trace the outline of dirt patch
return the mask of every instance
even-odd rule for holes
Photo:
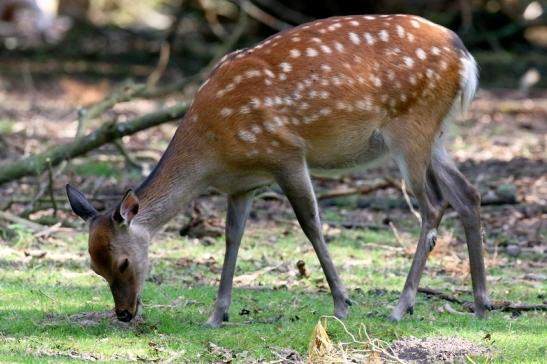
[[[390,349],[400,360],[416,363],[447,362],[453,362],[464,361],[466,356],[477,356],[490,354],[490,350],[482,346],[459,337],[430,337],[426,338],[404,337],[392,343]]]
[[[144,322],[141,316],[138,316],[131,321],[126,323],[118,320],[113,311],[102,311],[100,312],[87,312],[79,313],[67,316],[54,316],[48,315],[42,322],[43,325],[52,326],[67,322],[84,327],[91,327],[97,325],[104,320],[108,321],[109,326],[125,329],[135,327]]]

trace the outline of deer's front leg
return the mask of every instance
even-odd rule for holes
[[[234,196],[230,196],[228,200],[227,214],[225,231],[226,247],[225,255],[217,298],[215,304],[214,309],[206,324],[211,327],[217,327],[221,325],[223,321],[228,321],[228,311],[231,301],[231,293],[236,264],[237,256],[241,240],[252,202],[254,192],[250,192]]]
[[[312,244],[317,255],[332,293],[334,304],[334,316],[344,319],[347,315],[348,307],[351,303],[346,294],[345,289],[341,281],[335,268],[327,248],[322,232],[317,203],[308,171],[305,163],[299,163],[289,168],[285,169],[279,173],[276,179],[292,206],[298,220],[304,232]]]

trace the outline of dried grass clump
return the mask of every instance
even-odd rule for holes
[[[375,364],[384,363],[404,363],[387,349],[389,345],[385,342],[378,339],[371,338],[367,333],[365,325],[361,324],[357,337],[350,332],[342,321],[333,316],[324,316],[316,325],[310,338],[306,363],[311,364],[361,363]],[[327,323],[327,319],[332,319],[339,323],[351,340],[347,342],[332,343],[326,331]]]

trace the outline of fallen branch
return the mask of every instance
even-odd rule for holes
[[[375,191],[392,187],[401,188],[394,181],[390,180],[385,180],[374,185],[357,188],[338,190],[329,191],[324,193],[318,194],[317,199],[322,200],[343,197],[354,195],[361,195],[368,194]]]
[[[507,301],[496,301],[492,303],[492,310],[499,310],[503,312],[513,312],[536,311],[547,311],[547,303],[537,304],[528,304],[514,303]],[[418,292],[425,294],[429,296],[433,296],[450,302],[460,304],[470,312],[474,312],[474,303],[469,301],[463,301],[453,296],[430,288],[424,287],[418,288]]]
[[[444,293],[440,291],[436,290],[426,287],[422,287],[418,288],[418,293],[422,293],[428,296],[433,296],[450,302],[455,303],[462,305],[464,304],[464,301],[462,301],[455,297]]]
[[[38,232],[43,231],[48,228],[48,227],[31,221],[20,217],[11,213],[7,211],[0,211],[0,219],[1,219],[17,224],[24,226],[29,229],[34,233]]]
[[[77,138],[70,143],[53,147],[41,153],[32,155],[11,163],[7,163],[0,165],[0,184],[20,178],[24,176],[42,174],[48,167],[50,162],[53,167],[65,160],[69,160],[85,154],[90,151],[127,135],[131,135],[142,130],[182,117],[186,111],[187,107],[187,103],[181,103],[172,107],[145,115],[123,123],[116,123],[116,121],[111,121],[104,124],[95,131],[85,136]]]
[[[142,84],[136,84],[129,82],[120,87],[119,89],[101,101],[88,108],[82,108],[78,110],[78,125],[76,135],[76,137],[80,137],[84,133],[88,123],[93,119],[99,116],[117,104],[123,102],[128,101],[141,94],[146,90],[146,85]]]

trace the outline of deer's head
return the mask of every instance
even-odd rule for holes
[[[149,233],[143,228],[131,222],[139,210],[139,201],[133,190],[128,190],[120,202],[114,209],[100,214],[91,204],[80,191],[67,184],[66,190],[71,207],[76,214],[89,223],[89,234],[88,249],[90,256],[90,266],[93,271],[104,278],[108,283],[114,299],[116,316],[119,320],[127,322],[137,315],[140,303],[140,295],[148,269],[148,246],[150,239]]]

